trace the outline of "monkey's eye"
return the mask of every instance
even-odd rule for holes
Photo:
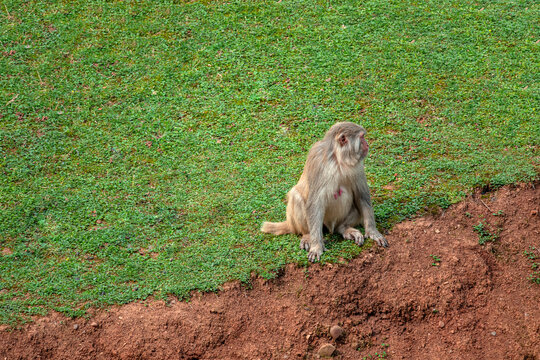
[[[343,134],[339,136],[338,140],[341,146],[344,146],[348,141],[345,135],[344,136]]]

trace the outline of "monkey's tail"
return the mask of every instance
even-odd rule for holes
[[[291,228],[287,222],[286,221],[284,222],[277,223],[271,222],[263,222],[261,229],[262,232],[278,235],[288,234],[293,232]]]

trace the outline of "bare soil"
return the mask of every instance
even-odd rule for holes
[[[533,273],[532,264],[540,260],[530,260],[523,252],[540,250],[540,195],[538,184],[505,187],[496,192],[479,191],[465,201],[437,214],[397,224],[387,236],[391,246],[387,249],[372,247],[347,264],[313,265],[306,269],[289,264],[275,280],[265,280],[253,277],[251,289],[239,283],[226,284],[219,293],[195,294],[189,302],[149,300],[97,311],[88,319],[71,319],[57,313],[40,318],[18,330],[0,328],[0,359],[316,359],[320,346],[329,343],[335,346],[334,359],[360,359],[364,357],[398,359],[540,359],[540,286],[527,278]],[[496,241],[479,245],[479,235],[473,229],[482,220],[488,231],[499,235]],[[330,327],[337,324],[344,328],[344,335],[334,341],[329,334]]]

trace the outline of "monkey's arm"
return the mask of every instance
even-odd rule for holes
[[[326,207],[328,199],[326,192],[328,188],[327,182],[329,178],[326,174],[325,147],[322,142],[318,142],[313,146],[308,155],[304,171],[307,188],[306,205],[306,221],[309,232],[309,249],[308,258],[310,262],[318,261],[325,250],[322,231]]]
[[[325,250],[323,238],[323,233],[324,211],[326,207],[326,197],[324,193],[317,189],[319,191],[309,193],[306,203],[306,214],[310,240],[309,243],[309,250],[308,257],[309,261],[314,262],[320,260],[320,257]]]
[[[353,191],[354,195],[354,201],[355,205],[362,216],[366,237],[373,239],[379,246],[388,247],[388,243],[384,236],[377,230],[369,189],[367,185],[367,179],[363,170],[358,177],[358,181]]]

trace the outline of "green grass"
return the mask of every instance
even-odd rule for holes
[[[369,354],[365,356],[362,357],[362,360],[377,359],[388,359],[388,355],[386,351],[386,349],[390,346],[387,344],[383,343],[382,342],[380,346],[382,350],[379,350],[382,352],[374,352],[373,354]],[[363,349],[358,349],[356,350],[360,351]]]
[[[479,222],[477,225],[473,226],[473,230],[477,233],[479,237],[478,241],[480,245],[485,245],[487,241],[488,242],[494,242],[498,239],[500,230],[494,231],[496,232],[492,232],[487,228],[491,226],[490,225],[486,223]]]
[[[371,149],[366,165],[378,222],[383,229],[423,209],[457,202],[474,187],[489,184],[493,186],[536,178],[539,164],[539,5],[531,1],[233,1],[229,2],[127,1],[3,1],[0,13],[0,323],[18,323],[53,309],[72,315],[83,315],[88,308],[124,303],[154,295],[160,299],[172,294],[186,299],[192,290],[211,291],[232,278],[248,282],[252,273],[271,278],[287,262],[307,263],[295,236],[273,237],[258,232],[261,221],[285,218],[284,194],[298,180],[308,148],[337,120],[357,121],[367,128]],[[338,261],[358,255],[362,249],[335,236],[323,261]]]
[[[525,250],[523,253],[530,262],[531,264],[531,270],[532,270],[531,274],[529,274],[528,278],[531,282],[536,284],[540,284],[540,262],[536,262],[536,261],[539,257],[537,254],[539,253],[538,249],[534,246],[530,246],[529,249],[530,251]]]

